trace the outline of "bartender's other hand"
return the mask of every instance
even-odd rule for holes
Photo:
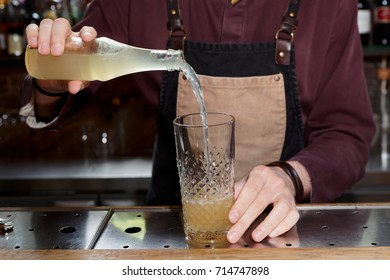
[[[33,48],[38,48],[38,52],[42,55],[47,55],[60,56],[64,53],[66,41],[69,37],[81,37],[84,42],[87,43],[92,41],[96,38],[97,34],[96,30],[93,27],[85,26],[78,32],[73,32],[70,24],[68,20],[63,18],[59,18],[55,20],[47,19],[42,20],[39,26],[35,24],[29,24],[26,28],[26,36],[28,44]],[[42,80],[38,83],[42,88],[48,91],[58,92],[61,91],[68,91],[73,94],[78,92],[89,85],[89,82],[83,81],[56,81]]]
[[[284,171],[277,167],[270,167],[261,165],[252,169],[248,176],[235,183],[235,194],[236,200],[229,213],[229,218],[233,225],[227,234],[227,238],[230,243],[234,243],[238,242],[245,232],[262,212],[271,204],[272,209],[265,219],[253,231],[251,235],[254,241],[259,242],[268,236],[271,237],[276,237],[288,231],[297,223],[299,216],[294,197],[294,188],[290,179]]]

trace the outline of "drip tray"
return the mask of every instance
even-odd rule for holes
[[[130,211],[126,210],[122,211],[118,210],[114,211],[107,225],[103,231],[94,248],[97,249],[145,249],[182,248],[186,248],[186,243],[183,230],[180,209],[154,208],[151,209]]]
[[[255,243],[250,237],[250,232],[249,230],[238,244],[247,247],[270,247],[281,248],[285,247],[302,248],[345,247],[390,246],[390,208],[388,207],[344,207],[330,206],[321,208],[309,207],[298,207],[300,215],[300,219],[295,227],[285,234],[275,238],[268,238],[260,243]],[[257,221],[252,227],[256,226]]]
[[[344,207],[340,208],[331,207],[306,210],[301,210],[301,220],[296,228],[298,237],[296,247],[324,247],[328,246],[335,247],[356,247],[379,246],[390,246],[390,207]]]
[[[91,247],[97,237],[96,235],[102,226],[108,210],[98,211],[11,211],[0,212],[0,219],[13,221],[13,229],[9,230],[0,230],[0,249],[87,249]]]
[[[0,233],[0,249],[156,249],[173,249],[188,248],[183,231],[181,209],[163,207],[147,208],[124,208],[83,211],[56,210],[50,211],[0,211],[0,218],[3,223]],[[235,248],[240,247],[257,248],[268,247],[283,248],[355,247],[390,246],[390,207],[374,206],[361,207],[351,206],[304,206],[299,207],[300,219],[297,225],[287,233],[277,238],[267,239],[260,243],[254,242],[250,236],[251,232],[264,217],[260,217],[246,232],[238,244],[226,245]],[[10,219],[13,223],[13,229],[8,229],[10,225]]]
[[[333,206],[317,208],[311,206],[307,207],[299,207],[300,219],[297,225],[287,233],[279,237],[272,239],[268,238],[259,244],[251,240],[250,233],[264,217],[260,217],[251,227],[237,244],[229,245],[233,248],[242,247],[256,248],[267,247],[283,248],[290,247],[294,248],[317,247],[355,247],[378,246],[390,246],[390,207],[341,207]],[[185,239],[182,224],[180,209],[166,209],[162,208],[138,211],[115,211],[100,236],[94,248],[99,249],[143,249],[188,248]]]

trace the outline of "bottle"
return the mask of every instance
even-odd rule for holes
[[[42,4],[41,2],[42,7],[42,18],[48,18],[54,20],[61,17],[70,20],[68,7],[67,0],[44,0]]]
[[[39,24],[42,19],[41,15],[38,10],[35,3],[35,0],[27,0],[26,3],[26,8],[28,12],[28,14],[26,20],[26,26],[31,23],[33,23],[39,25]]]
[[[23,53],[25,47],[24,43],[23,36],[25,25],[26,9],[25,11],[24,1],[20,0],[9,0],[7,7],[8,18],[7,23],[8,24],[7,31],[7,43],[8,55],[15,56],[21,56]]]
[[[371,10],[370,3],[366,0],[359,0],[358,3],[358,28],[361,40],[361,42],[363,46],[367,46],[368,45],[370,40],[371,26]]]
[[[7,51],[7,9],[7,4],[6,0],[0,0],[0,56],[5,56]]]
[[[87,4],[86,0],[70,0],[69,5],[69,14],[72,25],[73,25],[79,22],[81,19],[83,15],[86,8],[86,4]]]
[[[27,46],[25,54],[25,63],[28,73],[32,76],[38,79],[63,80],[79,80],[90,81],[97,80],[104,81],[132,73],[145,71],[158,70],[166,70],[170,71],[187,69],[189,67],[184,60],[182,50],[155,50],[136,47],[117,42],[117,41],[104,37],[96,38],[92,43],[85,43],[78,37],[70,37],[65,44],[65,51],[62,56],[56,57],[49,55],[40,55],[36,49]]]
[[[376,5],[374,15],[375,26],[374,29],[374,36],[373,40],[375,45],[382,46],[390,45],[390,1],[386,0],[376,0]]]

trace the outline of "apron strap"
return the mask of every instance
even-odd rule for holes
[[[277,32],[275,37],[276,41],[275,62],[280,65],[290,65],[290,56],[292,44],[294,37],[294,32],[298,24],[297,16],[299,8],[300,0],[290,0],[288,7],[283,18],[281,28]]]
[[[280,65],[290,65],[290,55],[294,36],[294,32],[297,27],[298,23],[297,17],[300,3],[300,0],[289,0],[289,4],[283,18],[281,26],[275,36],[276,41],[275,58],[275,62]],[[168,18],[167,27],[170,32],[167,45],[167,48],[183,50],[184,42],[186,34],[181,16],[178,0],[167,0],[167,6]]]
[[[179,49],[183,50],[184,41],[186,33],[184,28],[183,23],[181,16],[178,0],[167,0],[167,4],[168,18],[167,27],[170,32],[167,45],[167,48],[174,49]]]

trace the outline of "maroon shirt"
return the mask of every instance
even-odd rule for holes
[[[306,168],[312,180],[312,202],[325,202],[333,200],[363,176],[368,155],[369,148],[375,129],[364,75],[362,53],[357,26],[357,0],[302,0],[298,17],[299,23],[294,36],[296,51],[297,77],[301,103],[303,121],[305,128],[307,146],[292,159],[301,162]],[[180,7],[188,40],[217,43],[248,43],[273,41],[287,6],[289,0],[242,0],[231,7],[230,0],[180,0]],[[90,5],[82,22],[75,29],[85,25],[95,26],[99,37],[105,36],[134,46],[158,49],[165,49],[168,34],[166,1],[146,0],[113,0],[109,1],[95,0]],[[134,74],[128,76],[130,90],[140,90],[153,106],[157,106],[162,72],[146,72]],[[91,86],[93,90],[100,83],[96,83]]]

